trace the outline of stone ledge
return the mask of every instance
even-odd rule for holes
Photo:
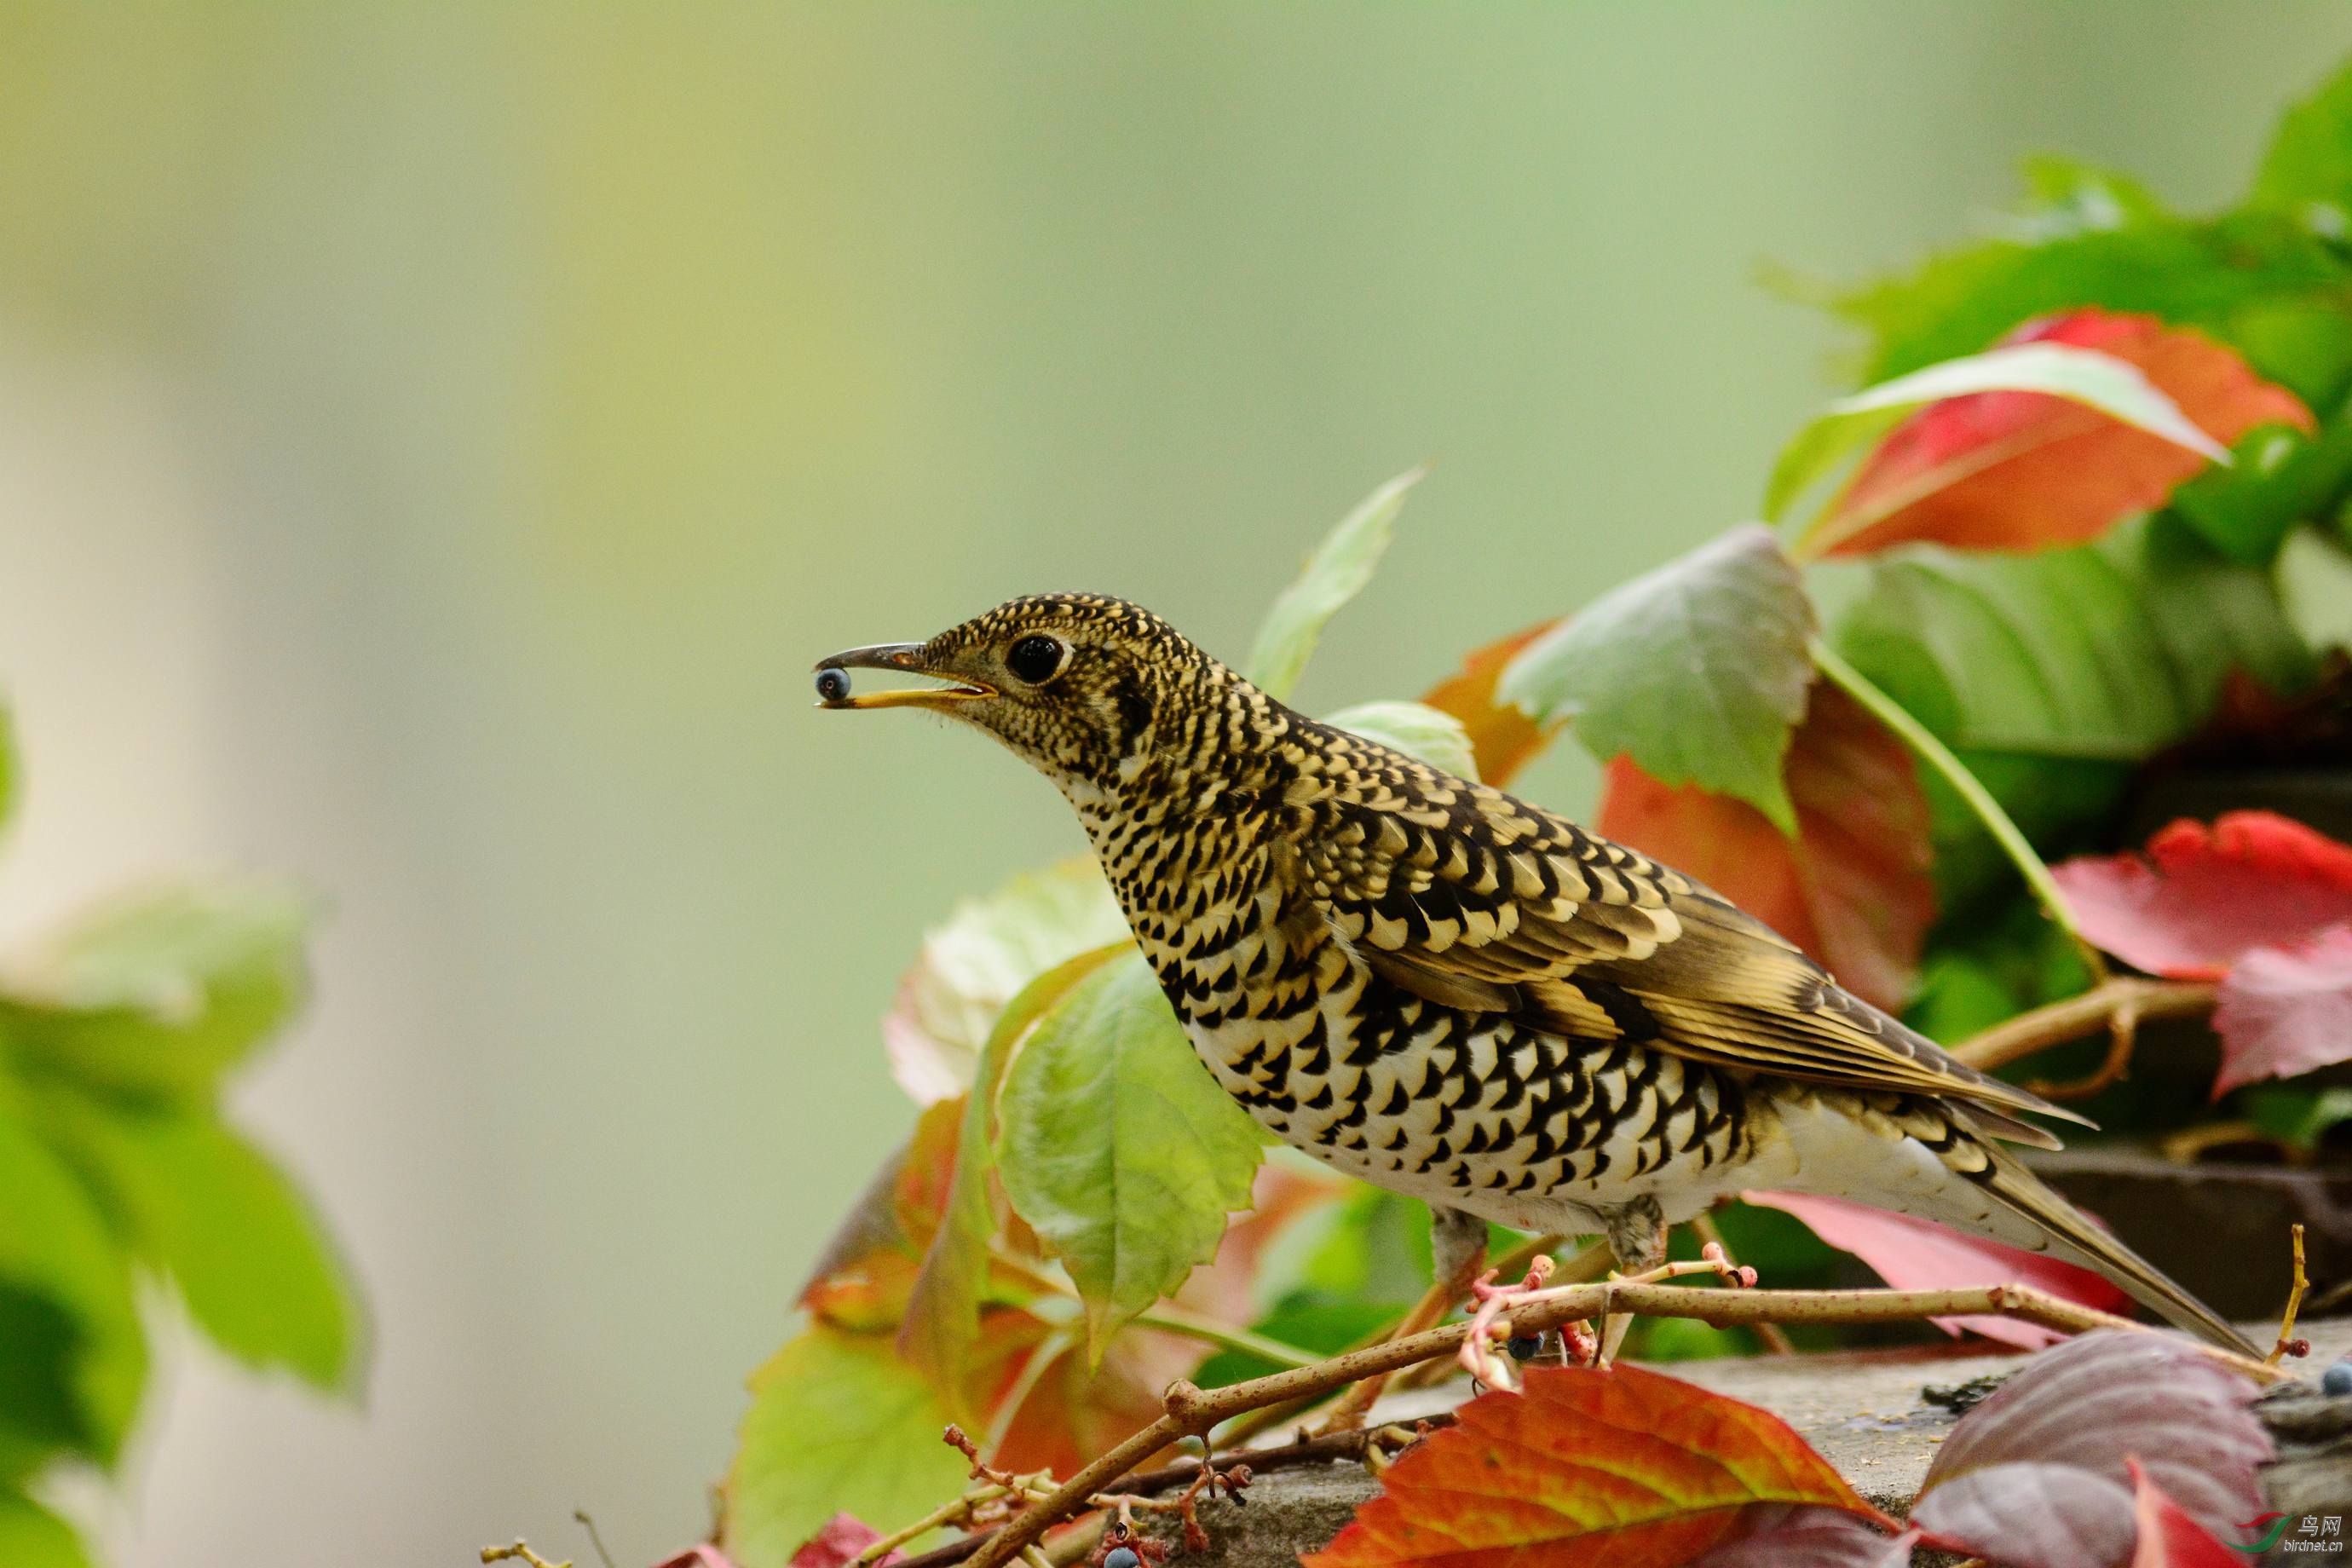
[[[1866,1500],[1892,1515],[1906,1513],[1938,1446],[1958,1418],[1952,1411],[1923,1401],[1921,1388],[2005,1374],[2021,1363],[2017,1354],[1931,1348],[1922,1351],[1869,1352],[1675,1363],[1656,1370],[1773,1411],[1806,1437]],[[1206,1568],[1293,1568],[1298,1553],[1326,1545],[1378,1487],[1360,1465],[1349,1463],[1268,1474],[1249,1489],[1246,1508],[1221,1500],[1204,1504],[1200,1514],[1214,1542],[1211,1553],[1184,1561]],[[2266,1396],[2260,1408],[2282,1451],[2264,1477],[2273,1507],[2292,1513],[2352,1513],[2352,1397],[2331,1399],[2299,1390]],[[1382,1400],[1375,1419],[1406,1422],[1456,1406],[1470,1394],[1465,1378]],[[2314,1371],[2352,1350],[2352,1318],[2305,1324]],[[2248,1334],[2259,1343],[2275,1331],[2275,1324],[2251,1324]],[[2280,1552],[2264,1561],[2310,1561],[2310,1555]]]

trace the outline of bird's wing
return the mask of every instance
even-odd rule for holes
[[[1580,1038],[1622,1038],[1726,1067],[1865,1089],[1933,1094],[1973,1104],[2000,1135],[2055,1142],[2002,1113],[2028,1111],[2082,1119],[1962,1064],[1902,1024],[1848,994],[1791,943],[1693,879],[1515,797],[1436,772],[1382,749],[1313,804],[1314,828],[1297,840],[1297,873],[1331,929],[1387,980],[1443,1005],[1501,1013]]]

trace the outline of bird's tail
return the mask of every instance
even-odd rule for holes
[[[2104,1275],[2170,1323],[2235,1352],[2260,1354],[2227,1321],[2050,1188],[1998,1139],[2008,1130],[2005,1119],[1987,1118],[1976,1107],[1922,1098],[1894,1101],[1812,1090],[1790,1093],[1775,1107],[1796,1161],[1792,1188],[1863,1202],[1940,1223],[1959,1231],[2076,1264]]]
[[[2170,1324],[2252,1358],[2262,1353],[2231,1325],[2175,1281],[2088,1218],[2007,1150],[1987,1141],[1977,1145],[1991,1162],[1969,1179],[2015,1215],[2028,1220],[2049,1238],[2053,1254],[2100,1272]]]

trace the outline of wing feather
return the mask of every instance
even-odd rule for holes
[[[1999,1134],[2047,1139],[2011,1112],[2083,1119],[1966,1066],[1895,1019],[1851,995],[1785,938],[1684,875],[1504,793],[1454,778],[1349,735],[1341,738],[1362,752],[1372,787],[1352,787],[1339,774],[1328,795],[1303,805],[1312,820],[1297,842],[1295,868],[1334,931],[1390,982],[1444,1006],[1501,1013],[1577,1037],[1637,1038],[1657,1048],[1718,1066],[1871,1090],[1929,1094],[1967,1103]]]

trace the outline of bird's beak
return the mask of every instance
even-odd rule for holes
[[[908,706],[944,709],[958,703],[997,695],[993,688],[961,675],[943,675],[927,668],[922,658],[923,644],[894,644],[854,648],[828,657],[814,666],[820,683],[819,707],[842,710]],[[844,689],[838,695],[828,694],[824,679],[826,671],[868,668],[901,671],[951,681],[952,685],[891,689],[858,694]]]

